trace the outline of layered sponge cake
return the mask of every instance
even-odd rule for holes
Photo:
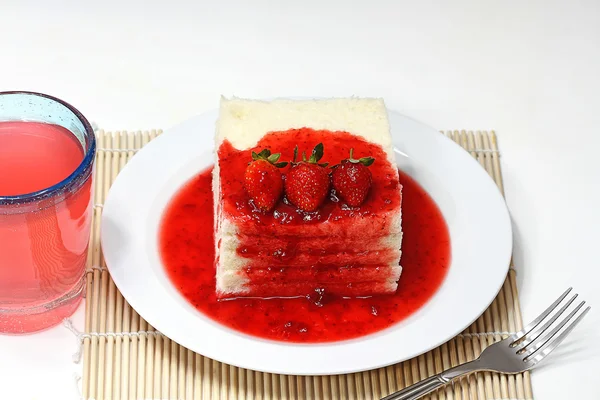
[[[401,272],[401,187],[395,162],[386,107],[381,99],[346,98],[317,100],[285,100],[263,101],[222,98],[216,129],[216,158],[213,173],[213,186],[215,210],[216,290],[220,298],[245,297],[289,297],[328,293],[339,296],[358,297],[395,292]]]

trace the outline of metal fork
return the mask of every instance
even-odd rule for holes
[[[549,331],[549,329],[576,299],[578,295],[574,294],[557,312],[551,315],[559,306],[573,289],[569,288],[537,318],[520,331],[486,348],[477,359],[452,368],[385,397],[380,400],[416,400],[426,395],[457,378],[478,371],[490,371],[509,374],[515,374],[532,369],[558,346],[590,310],[589,306],[572,321],[571,320],[580,310],[584,306],[585,300],[580,303],[564,318]]]

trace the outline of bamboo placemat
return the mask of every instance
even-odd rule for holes
[[[97,133],[98,147],[96,170],[94,220],[88,263],[85,332],[79,335],[83,343],[83,365],[82,390],[84,399],[270,399],[377,399],[447,368],[476,358],[484,348],[522,327],[522,323],[514,270],[510,270],[502,289],[488,310],[464,332],[438,348],[408,361],[384,368],[360,373],[334,376],[292,376],[263,373],[238,368],[214,361],[184,348],[157,331],[135,312],[120,294],[106,269],[100,246],[100,224],[103,202],[112,183],[121,169],[139,150],[162,131],[105,132],[100,129]],[[490,373],[478,373],[456,382],[431,395],[429,399],[530,400],[532,396],[529,374],[505,375]],[[444,133],[458,143],[475,157],[503,191],[503,187],[496,134],[492,132],[449,131]]]

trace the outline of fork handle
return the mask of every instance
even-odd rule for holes
[[[475,360],[460,365],[428,378],[385,397],[380,400],[416,400],[432,392],[448,383],[454,379],[459,377],[479,370],[479,360]]]
[[[405,388],[397,392],[391,394],[380,400],[415,400],[420,398],[435,390],[444,385],[448,382],[443,378],[441,374],[438,374],[421,381],[415,384]]]

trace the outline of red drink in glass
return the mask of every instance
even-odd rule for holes
[[[93,156],[95,141],[91,127],[75,109],[50,97],[32,94],[16,93],[12,101],[24,100],[28,104],[33,99],[33,111],[47,110],[36,114],[41,116],[32,122],[29,114],[22,120],[2,120],[2,100],[7,94],[0,93],[0,332],[17,333],[32,332],[54,325],[73,313],[80,302],[84,288],[84,279],[91,220],[91,199]],[[15,107],[8,105],[14,114]]]

